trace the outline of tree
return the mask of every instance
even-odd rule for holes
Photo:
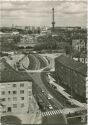
[[[15,35],[14,37],[13,35],[13,40],[14,44],[16,44],[20,42],[21,40],[20,35]]]

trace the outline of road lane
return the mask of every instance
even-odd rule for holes
[[[27,72],[30,77],[32,78],[33,82],[39,86],[44,92],[46,95],[50,94],[50,92],[45,85],[43,80],[41,76],[41,75],[43,71],[39,72],[34,72],[30,73],[32,72]],[[53,107],[53,108],[57,109],[58,106],[58,109],[61,109],[62,107],[59,101],[54,97],[53,99],[47,101],[47,103],[52,105]],[[36,64],[35,70],[36,69],[39,69],[40,67],[40,65],[41,61],[40,64],[37,58],[36,61],[35,60]],[[42,95],[41,94],[41,99],[43,97],[46,102],[47,98],[44,96]],[[63,117],[64,118],[64,122],[66,122],[66,118],[65,120],[64,115],[60,114],[62,118]],[[36,58],[35,56],[34,58]],[[37,67],[38,68],[36,68],[36,67]],[[26,71],[27,71],[27,70],[26,69]]]

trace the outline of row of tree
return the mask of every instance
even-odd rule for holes
[[[1,51],[8,51],[15,50],[17,47],[17,43],[21,42],[20,41],[20,35],[16,35],[14,36],[6,37],[2,37],[0,38],[1,46]]]
[[[20,33],[21,34],[40,34],[41,31],[40,28],[34,29],[27,29],[15,28],[3,27],[0,29],[0,31],[5,33],[8,32],[6,33],[14,32],[15,31]]]

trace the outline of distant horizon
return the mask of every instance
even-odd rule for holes
[[[1,17],[1,21],[0,26],[7,26],[7,27],[12,25],[12,24],[20,26],[18,25],[26,26],[27,25],[38,26],[52,26],[52,8],[56,9],[55,10],[55,26],[63,26],[65,27],[70,26],[74,27],[77,26],[86,27],[87,21],[87,2],[85,0],[83,1],[80,0],[79,2],[76,1],[72,2],[68,2],[65,0],[64,2],[58,1],[25,1],[26,0],[22,1],[8,1],[2,0],[4,1],[0,1],[1,6],[0,11]]]
[[[16,27],[50,27],[51,28],[53,26],[44,26],[46,25],[42,26],[44,25],[40,26],[36,25],[37,26],[31,25],[14,25],[13,28]],[[81,28],[85,27],[86,28],[88,26],[63,26],[59,25],[61,26],[55,26],[55,28],[58,27],[81,27]],[[12,27],[12,25],[8,26],[4,25],[5,26],[0,26],[0,28],[3,27]]]

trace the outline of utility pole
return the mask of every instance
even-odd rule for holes
[[[54,8],[52,8],[52,26],[54,32],[55,23],[54,18]]]

